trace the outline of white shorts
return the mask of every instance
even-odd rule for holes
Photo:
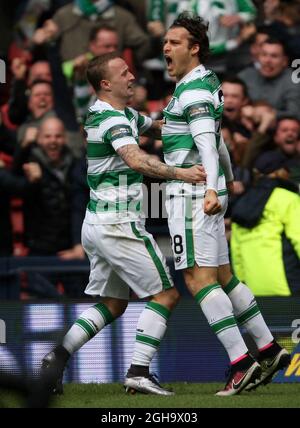
[[[166,208],[168,215],[168,223],[172,241],[172,247],[176,271],[177,270],[193,267],[195,263],[199,266],[217,267],[229,263],[228,248],[225,232],[224,215],[227,208],[227,195],[219,196],[219,199],[222,205],[222,211],[215,215],[209,216],[204,213],[203,208],[204,196],[182,196],[178,195],[166,200]]]
[[[89,281],[85,293],[89,295],[98,295],[104,297],[110,297],[122,299],[129,299],[129,286],[139,298],[143,298],[147,296],[151,296],[175,286],[170,276],[166,261],[152,235],[145,230],[143,223],[138,221],[119,224],[93,224],[83,223],[82,232],[82,245],[89,258],[91,267]],[[120,281],[119,277],[124,281]]]

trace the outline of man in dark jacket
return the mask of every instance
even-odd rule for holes
[[[73,157],[66,144],[65,131],[63,123],[58,118],[47,118],[42,123],[38,131],[37,142],[29,145],[19,153],[18,157],[15,161],[15,172],[21,176],[23,172],[22,167],[25,162],[35,162],[41,167],[41,179],[36,184],[33,191],[26,195],[24,199],[24,209],[25,231],[26,243],[30,250],[30,255],[55,255],[60,251],[72,247],[71,230],[71,212],[70,193],[71,183],[70,176],[74,161]]]
[[[88,38],[91,28],[97,24],[108,24],[114,26],[118,33],[119,45],[119,50],[122,51],[126,48],[130,48],[134,50],[135,60],[139,63],[146,58],[150,51],[150,38],[141,28],[135,19],[134,15],[125,9],[119,6],[115,6],[111,0],[106,0],[101,2],[89,1],[76,0],[74,2],[63,7],[57,11],[53,18],[53,21],[57,27],[58,34],[61,38],[61,56],[64,61],[72,59],[88,50]]]

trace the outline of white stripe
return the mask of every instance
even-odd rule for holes
[[[201,89],[197,89],[189,90],[188,89],[181,93],[181,94],[179,98],[180,102],[181,105],[183,109],[190,104],[194,102],[200,103],[204,102],[208,102],[212,104],[214,104],[214,100],[212,95],[210,91]]]
[[[130,136],[126,137],[118,138],[117,140],[113,141],[112,145],[115,151],[116,151],[120,148],[127,145],[137,145],[137,144],[136,140],[132,137],[128,137]]]
[[[121,187],[105,186],[101,187],[101,189],[93,190],[90,191],[90,195],[91,199],[96,200],[108,201],[113,203],[125,201],[132,199],[136,201],[139,201],[143,199],[142,187],[142,183],[136,183],[129,186],[119,186]]]
[[[200,134],[207,133],[215,133],[216,129],[215,121],[212,119],[197,119],[199,120],[192,121],[190,124],[190,131],[193,137],[195,137]]]
[[[166,124],[163,125],[162,131],[162,135],[166,136],[171,135],[178,134],[182,134],[186,135],[190,134],[189,127],[189,125],[188,124],[184,122],[180,122],[170,121],[167,119],[168,120]]]
[[[101,122],[99,126],[99,128],[103,136],[110,128],[111,128],[115,126],[125,125],[130,126],[130,123],[128,119],[124,116],[115,116],[108,118]]]
[[[91,142],[99,142],[100,138],[100,134],[99,127],[94,127],[96,128],[88,128],[87,131],[87,140],[90,142],[91,139]]]
[[[88,165],[88,174],[100,174],[105,172],[114,171],[120,170],[128,168],[128,167],[122,159],[121,157],[117,156],[115,157],[108,157],[106,158],[89,160]]]
[[[199,164],[201,163],[201,159],[199,153],[195,151],[185,150],[178,150],[178,151],[167,153],[164,155],[165,161],[168,165],[172,165],[173,166],[177,165],[181,165],[185,163],[190,164]]]

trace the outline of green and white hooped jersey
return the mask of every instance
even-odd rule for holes
[[[85,222],[92,224],[111,224],[122,223],[136,220],[141,217],[142,201],[143,197],[142,188],[143,176],[129,167],[116,152],[120,147],[131,144],[138,144],[139,134],[145,132],[152,124],[152,118],[141,115],[132,108],[126,107],[124,111],[115,110],[109,103],[98,100],[89,110],[85,124],[85,130],[87,134],[87,154],[88,166],[87,179],[90,190],[90,200],[86,211]]]
[[[172,98],[167,106],[164,110],[164,124],[162,130],[162,136],[164,157],[165,161],[168,165],[180,167],[190,167],[197,164],[202,164],[202,162],[199,151],[194,140],[199,134],[208,133],[213,134],[212,144],[216,142],[217,148],[219,148],[221,133],[221,121],[223,109],[223,96],[219,80],[214,72],[205,69],[204,65],[199,65],[178,82]],[[201,184],[196,185],[175,181],[167,183],[167,195],[174,195],[191,194],[204,195],[207,186]],[[218,191],[219,195],[226,194],[226,186],[225,177],[220,163],[219,166]]]

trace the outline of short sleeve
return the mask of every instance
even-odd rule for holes
[[[110,143],[116,152],[120,148],[126,145],[133,144],[137,144],[137,143],[133,135],[130,123],[126,117],[121,115],[119,116],[115,116],[107,119],[102,125],[105,126],[104,137],[104,141]]]
[[[179,104],[183,112],[183,115],[187,123],[189,124],[191,133],[193,138],[200,134],[205,133],[215,133],[214,104],[214,100],[212,94],[207,90],[199,88],[191,88],[187,87],[181,94],[179,98]]]

